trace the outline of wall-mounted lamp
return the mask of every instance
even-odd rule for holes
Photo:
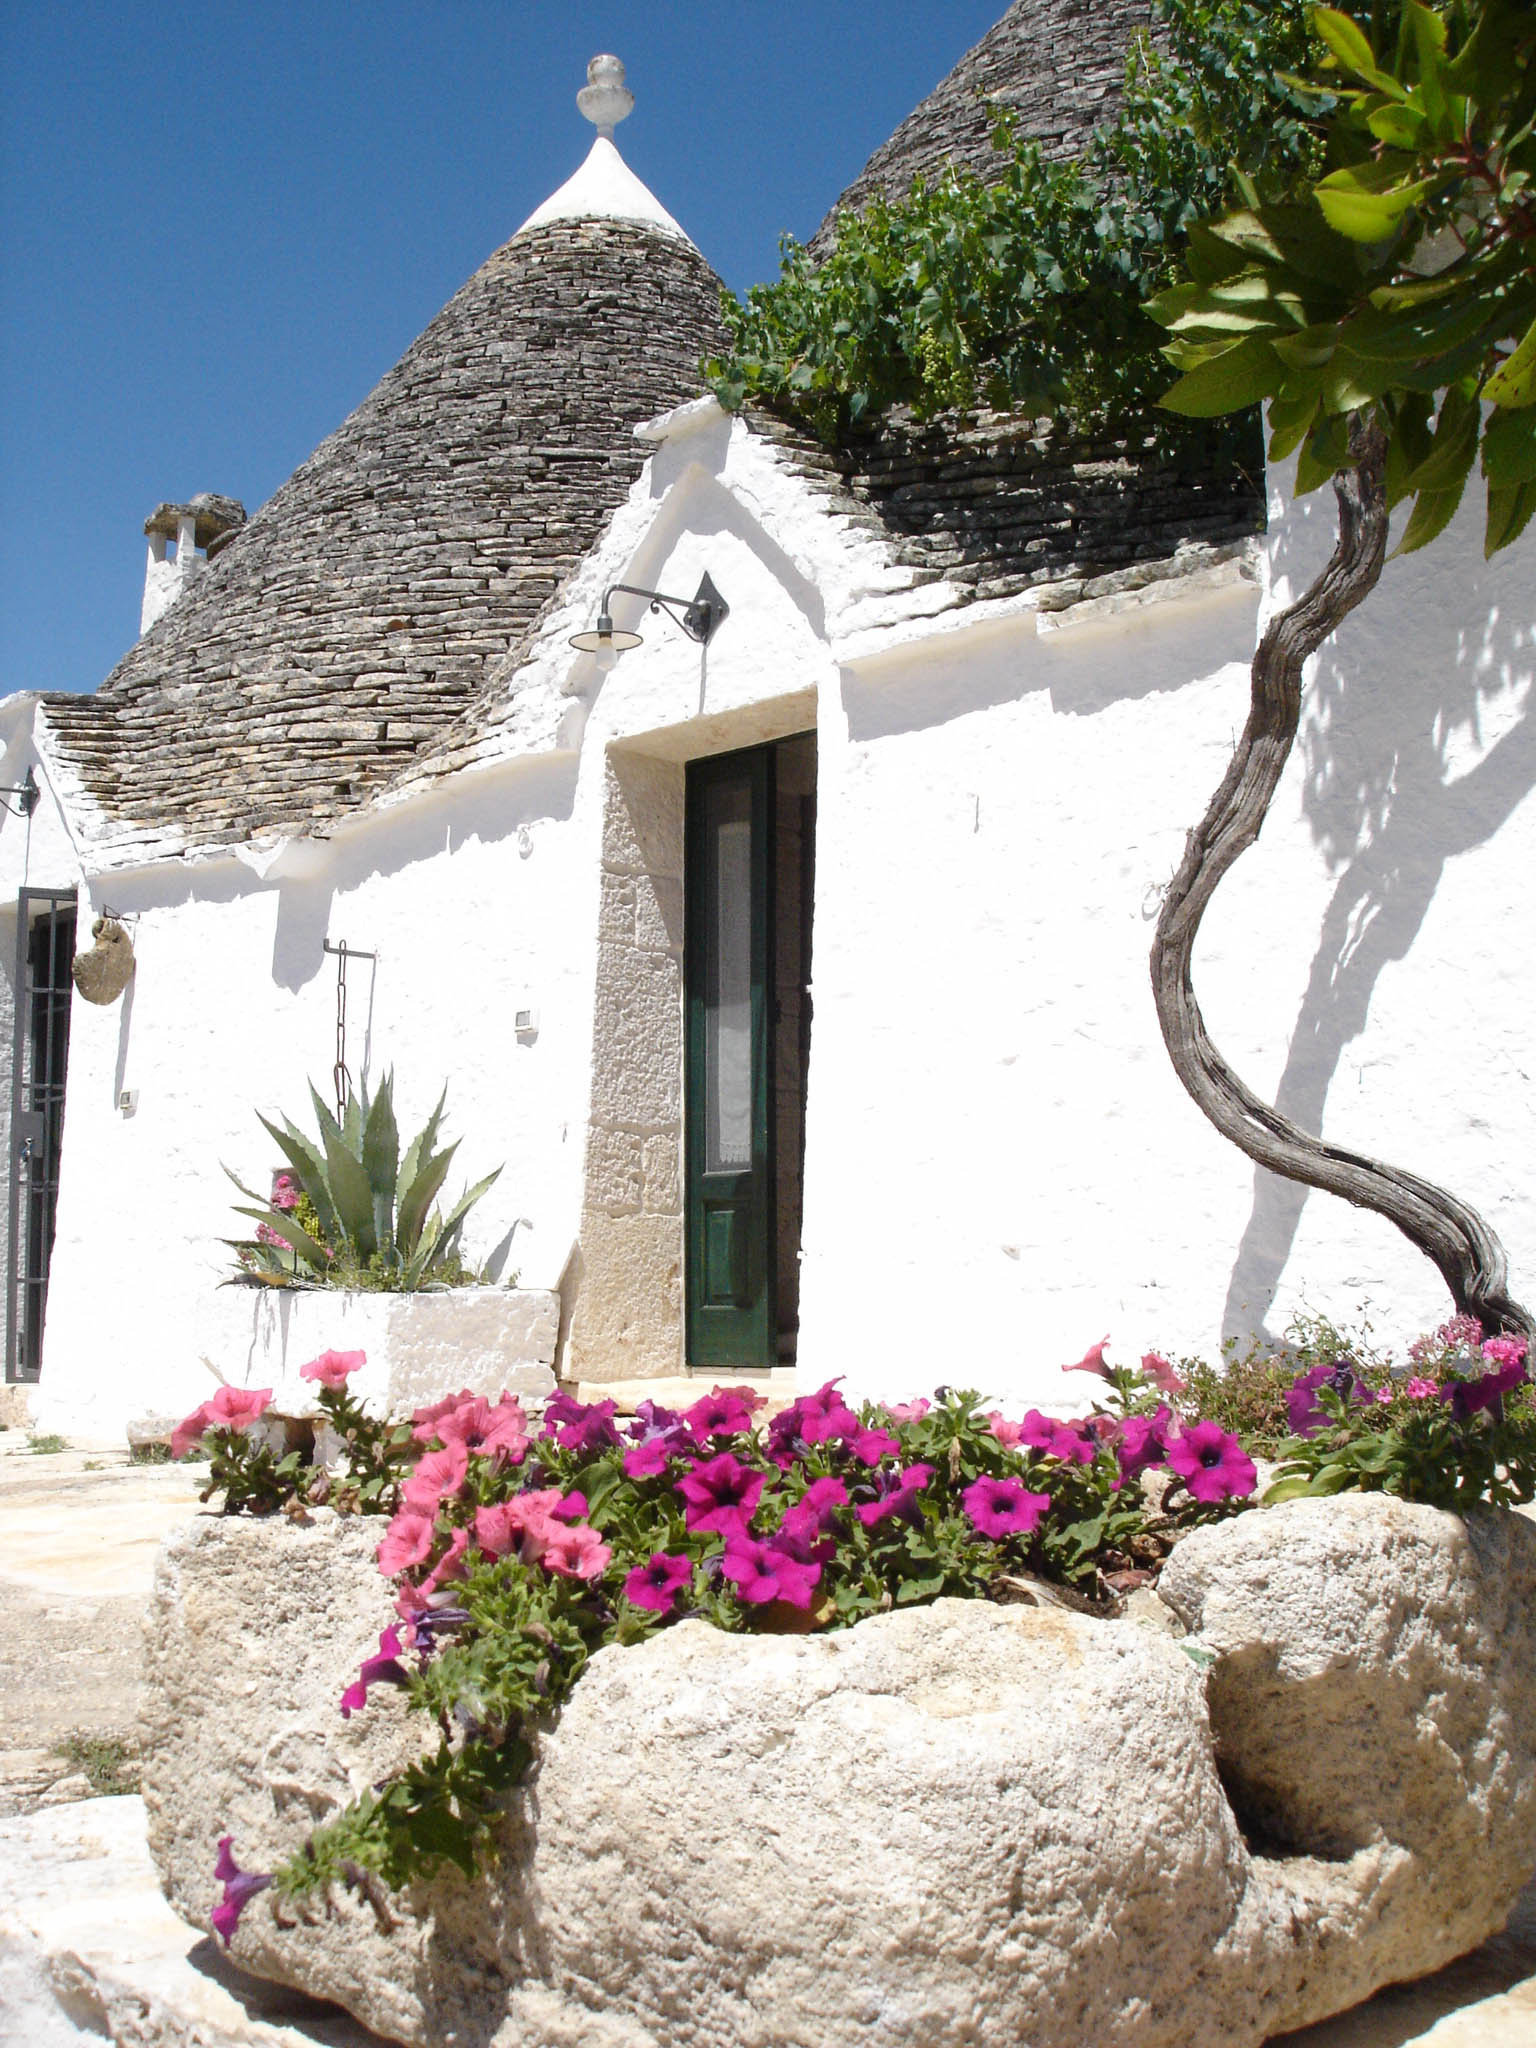
[[[610,599],[616,591],[647,598],[651,612],[664,610],[693,641],[706,645],[731,609],[705,573],[695,597],[690,601],[636,586],[617,583],[606,588],[595,629],[571,636],[570,644],[579,649],[596,654],[606,667],[618,653],[643,643],[638,633],[615,629],[610,611]]]
[[[41,793],[31,765],[28,765],[22,785],[0,786],[0,798],[13,796],[19,799],[18,805],[14,807],[8,803],[3,804],[3,808],[12,815],[30,817],[37,809]]]

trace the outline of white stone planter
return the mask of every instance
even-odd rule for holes
[[[879,1614],[838,1635],[723,1635],[694,1620],[595,1656],[541,1750],[532,1790],[511,1801],[500,1863],[480,1880],[439,1879],[374,1909],[348,1893],[300,1923],[255,1901],[232,1949],[242,1968],[341,2003],[385,2037],[420,2048],[491,2041],[504,2048],[1003,2048],[1249,2048],[1442,1965],[1501,1927],[1536,1858],[1536,1526],[1511,1513],[1460,1517],[1357,1495],[1255,1512],[1188,1537],[1164,1572],[1162,1627],[969,1600]],[[202,1518],[162,1556],[148,1631],[145,1794],[151,1849],[171,1903],[201,1927],[215,1902],[214,1843],[230,1832],[242,1867],[259,1870],[294,1852],[312,1824],[436,1738],[386,1687],[346,1723],[336,1701],[389,1613],[373,1554],[380,1524],[318,1515],[306,1525]]]
[[[297,1417],[315,1412],[317,1387],[300,1377],[300,1368],[325,1350],[363,1351],[368,1361],[349,1386],[374,1411],[398,1416],[462,1388],[492,1396],[504,1389],[525,1397],[540,1397],[552,1391],[560,1304],[553,1291],[472,1287],[409,1294],[228,1287],[217,1289],[200,1318],[198,1351],[229,1385],[273,1388],[273,1410]]]

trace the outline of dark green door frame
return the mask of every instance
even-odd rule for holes
[[[776,1363],[773,1100],[774,748],[771,744],[690,763],[687,772],[685,887],[685,983],[686,1345],[690,1367],[768,1370]]]

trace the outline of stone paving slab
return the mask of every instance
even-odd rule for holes
[[[162,1899],[147,1849],[142,1801],[127,1797],[93,1800],[0,1822],[0,2040],[10,2048],[78,2048],[76,2044],[110,2042],[122,2048],[383,2048],[376,2037],[338,2009],[291,1990],[249,1978],[228,1964],[214,1941],[186,1926]]]

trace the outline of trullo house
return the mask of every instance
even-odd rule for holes
[[[1018,418],[901,425],[837,455],[768,417],[724,415],[697,374],[716,334],[717,282],[705,257],[621,158],[622,67],[598,60],[581,101],[598,132],[582,165],[475,274],[365,401],[252,518],[220,497],[162,507],[150,522],[145,631],[93,695],[14,695],[0,709],[0,960],[6,977],[7,1377],[30,1381],[35,1425],[105,1439],[263,1370],[259,1326],[286,1311],[262,1290],[230,1290],[231,1167],[260,1182],[279,1166],[254,1112],[307,1116],[307,1083],[398,1074],[402,1128],[422,1122],[444,1080],[465,1179],[505,1166],[474,1218],[473,1253],[558,1311],[546,1348],[572,1380],[779,1370],[899,1397],[946,1380],[1053,1403],[1061,1364],[1109,1332],[1122,1353],[1204,1351],[1310,1308],[1406,1335],[1447,1312],[1436,1272],[1381,1219],[1260,1174],[1206,1124],[1171,1075],[1147,986],[1150,921],[1244,717],[1256,622],[1332,545],[1332,504],[1215,457],[1167,464],[1151,430],[1085,446]],[[1485,567],[1474,508],[1445,543],[1404,562],[1315,664],[1304,731],[1261,845],[1221,889],[1201,944],[1200,991],[1214,1036],[1244,1077],[1298,1120],[1465,1192],[1505,1239],[1516,1281],[1536,1267],[1530,876],[1536,872],[1536,550],[1529,540]],[[1020,0],[876,156],[848,199],[988,145],[978,88],[1069,149],[1116,87],[1135,6]],[[84,1001],[68,967],[110,916],[135,970],[114,1000]],[[356,1341],[339,1300],[322,1341]]]

